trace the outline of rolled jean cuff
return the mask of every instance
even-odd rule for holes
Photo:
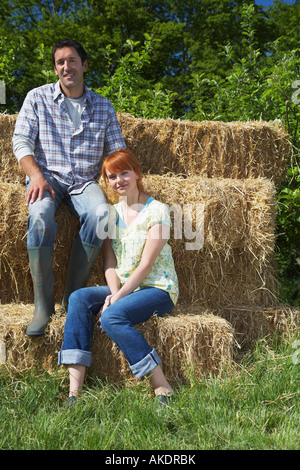
[[[136,378],[139,378],[144,376],[156,367],[162,362],[154,349],[152,349],[152,351],[140,361],[130,366],[131,371],[132,371]]]
[[[88,367],[90,367],[92,362],[92,354],[91,352],[78,349],[65,349],[67,350],[63,350],[58,353],[58,365],[62,365],[79,364]]]

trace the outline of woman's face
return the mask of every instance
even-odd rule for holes
[[[138,177],[136,173],[132,170],[125,170],[118,172],[111,172],[106,169],[106,174],[109,182],[113,190],[117,192],[120,195],[127,195],[132,191],[137,189],[137,181]]]

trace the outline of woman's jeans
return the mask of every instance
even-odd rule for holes
[[[40,201],[36,200],[33,204],[29,204],[27,247],[29,248],[45,246],[49,247],[54,245],[55,238],[58,224],[55,220],[55,214],[61,203],[65,203],[74,214],[79,218],[80,224],[80,228],[79,237],[83,243],[95,246],[101,246],[104,238],[103,233],[106,229],[108,218],[108,205],[104,193],[98,184],[92,183],[88,184],[80,194],[68,194],[68,185],[60,182],[55,178],[49,175],[44,176],[55,192],[55,199],[53,199],[48,191],[45,191],[43,197]],[[27,185],[29,188],[30,180]]]
[[[155,368],[161,361],[155,350],[151,348],[141,333],[133,325],[146,321],[154,314],[162,316],[173,311],[174,305],[168,293],[160,289],[152,287],[147,287],[136,291],[121,299],[106,308],[101,317],[101,327],[106,333],[117,345],[124,354],[134,375],[139,378],[145,375]],[[82,288],[72,293],[69,299],[69,306],[65,325],[63,346],[59,353],[58,364],[79,364],[89,367],[92,362],[91,346],[94,322],[92,317],[98,313],[110,291],[107,286]]]

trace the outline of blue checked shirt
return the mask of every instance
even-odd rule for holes
[[[95,180],[101,169],[103,154],[107,154],[117,149],[126,147],[115,111],[111,103],[99,94],[91,91],[85,86],[84,105],[81,117],[81,126],[76,130],[67,110],[63,94],[60,88],[59,82],[38,87],[30,91],[26,97],[17,119],[15,128],[14,136],[23,136],[35,143],[34,156],[36,162],[44,174],[50,174],[63,183],[69,185],[69,193],[80,193],[86,185]]]

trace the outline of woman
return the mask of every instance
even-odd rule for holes
[[[128,149],[120,149],[110,154],[103,162],[102,177],[120,197],[120,203],[110,207],[108,236],[103,244],[104,268],[107,286],[91,287],[80,289],[72,293],[69,299],[69,304],[65,327],[63,347],[59,354],[59,364],[68,365],[70,380],[69,404],[75,401],[83,386],[86,370],[92,363],[91,343],[93,328],[92,316],[97,315],[97,325],[114,341],[124,354],[134,375],[138,378],[148,375],[158,401],[162,404],[167,403],[174,391],[166,379],[160,366],[161,360],[134,325],[147,320],[154,314],[161,316],[170,313],[173,309],[178,297],[178,284],[170,246],[167,241],[170,231],[170,218],[168,208],[143,192],[142,176],[139,164],[133,153]]]

